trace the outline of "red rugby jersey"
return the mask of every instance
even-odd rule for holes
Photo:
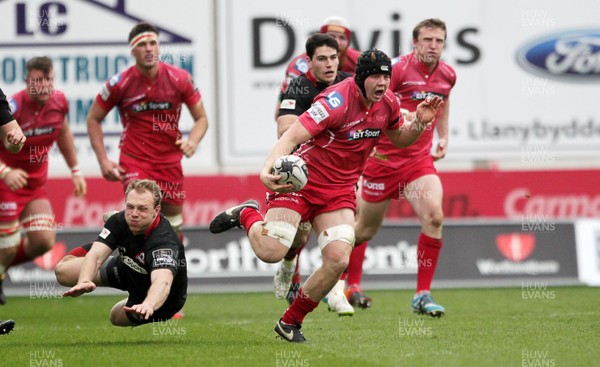
[[[400,97],[402,108],[412,112],[416,110],[418,104],[422,102],[426,97],[435,95],[439,96],[445,101],[448,97],[456,81],[456,74],[452,67],[440,60],[431,74],[427,66],[417,61],[413,53],[393,59],[392,75],[390,85],[390,90]],[[388,160],[376,160],[380,163],[392,166],[400,166],[408,159],[420,155],[430,155],[435,126],[442,112],[441,108],[430,128],[426,129],[415,143],[406,148],[397,148],[386,137],[382,138],[375,148],[377,153],[382,156],[386,156]]]
[[[120,144],[121,152],[138,159],[157,165],[171,165],[181,160],[182,153],[179,147],[175,145],[175,141],[181,137],[179,122],[182,104],[192,106],[198,102],[201,98],[200,92],[195,86],[189,72],[166,63],[158,62],[158,76],[152,81],[142,74],[135,65],[115,75],[108,80],[96,98],[98,105],[106,111],[110,111],[114,106],[118,108],[123,128]]]
[[[312,106],[298,118],[314,138],[302,145],[295,154],[301,156],[307,164],[310,176],[309,184],[332,186],[341,186],[354,185],[358,180],[367,159],[378,140],[384,135],[386,129],[397,129],[401,119],[399,104],[393,93],[387,91],[382,100],[372,105],[368,110],[360,97],[358,88],[353,78],[349,78],[326,89],[316,97]]]
[[[68,102],[63,92],[55,89],[44,106],[39,106],[29,96],[26,90],[22,90],[11,97],[9,103],[12,113],[27,138],[25,144],[19,153],[14,154],[10,153],[3,148],[0,149],[0,159],[10,167],[22,169],[28,173],[28,187],[35,188],[44,185],[47,180],[48,168],[48,154],[59,134],[68,111]]]

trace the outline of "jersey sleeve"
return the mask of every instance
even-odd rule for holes
[[[190,74],[185,71],[180,83],[179,88],[181,92],[182,101],[188,106],[192,106],[198,103],[201,99],[201,94],[199,90],[195,84]]]
[[[299,77],[292,80],[286,91],[281,98],[281,101],[278,113],[278,117],[288,115],[292,115],[299,116],[310,108],[312,103],[312,99],[307,91],[307,88],[304,83],[305,79],[301,77]]]
[[[106,222],[102,230],[98,236],[95,241],[100,242],[115,250],[121,241],[121,229],[120,220],[125,221],[124,216],[119,214],[115,214],[110,217]],[[121,216],[122,218],[118,218]]]
[[[9,107],[9,104],[7,100],[6,96],[2,90],[0,88],[0,125],[4,125],[13,120],[14,120],[14,118]]]
[[[340,114],[346,109],[342,107],[344,103],[344,99],[338,91],[326,89],[323,93],[319,94],[310,108],[299,117],[299,119],[302,124],[308,131],[314,137],[323,131],[333,126],[338,119]]]
[[[177,275],[178,269],[178,263],[179,249],[176,243],[168,242],[164,242],[159,244],[153,245],[146,251],[147,266],[150,266],[150,271],[158,269],[167,269],[172,270],[173,276]]]
[[[114,75],[106,81],[101,90],[97,96],[95,100],[98,105],[105,111],[109,111],[116,106],[120,99],[122,91],[121,86],[122,81],[123,77],[122,72]]]

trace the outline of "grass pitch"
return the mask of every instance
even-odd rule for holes
[[[373,298],[373,309],[357,311],[354,317],[341,318],[329,312],[324,304],[307,317],[302,328],[309,344],[297,345],[277,339],[272,329],[288,304],[277,300],[269,293],[191,295],[185,308],[186,318],[132,328],[111,327],[108,317],[111,306],[124,297],[87,295],[76,299],[34,299],[22,297],[10,297],[6,306],[0,307],[0,319],[13,318],[17,324],[12,334],[0,336],[0,366],[238,366],[428,366],[585,366],[600,365],[600,310],[597,288],[574,287],[436,290],[434,298],[448,309],[446,316],[439,319],[413,315],[410,310],[411,291],[368,291]]]

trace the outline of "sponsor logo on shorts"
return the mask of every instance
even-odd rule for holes
[[[134,261],[134,260],[127,256],[122,256],[123,263],[129,267],[133,270],[141,274],[148,274],[148,272],[141,266]]]
[[[320,102],[315,102],[307,111],[308,113],[314,121],[318,124],[329,116],[329,114],[322,104],[321,106]]]
[[[381,134],[381,129],[366,129],[362,130],[354,130],[349,132],[348,135],[348,140],[351,141],[372,138],[379,138]]]
[[[385,190],[385,183],[372,182],[365,180],[363,182],[363,188],[366,188],[372,190],[377,190],[381,191]]]
[[[169,110],[172,108],[172,104],[169,102],[155,102],[151,101],[149,102],[144,102],[138,103],[133,105],[131,109],[132,111],[137,113],[146,111]]]
[[[280,109],[285,109],[294,110],[296,106],[296,100],[290,99],[286,99],[281,102]]]
[[[172,249],[160,249],[152,251],[153,263],[153,267],[176,267],[176,262],[174,257],[174,253]]]
[[[17,206],[16,202],[0,202],[0,210],[4,211],[11,210],[17,210]]]

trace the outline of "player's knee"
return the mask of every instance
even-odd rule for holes
[[[331,271],[335,273],[340,274],[346,269],[349,263],[349,254],[348,250],[342,247],[338,246],[339,247],[331,247],[326,251],[322,253],[323,266]]]
[[[439,228],[441,227],[443,223],[444,217],[442,210],[433,210],[430,212],[426,214],[428,215],[425,215],[424,220],[425,224],[431,227],[435,228]]]
[[[261,234],[275,239],[284,246],[288,249],[291,247],[297,232],[297,228],[293,225],[287,222],[283,221],[272,221],[266,222],[264,224],[263,230]]]
[[[361,227],[356,227],[355,230],[355,237],[356,245],[357,245],[370,240],[374,237],[377,232],[379,228],[378,226],[363,226]]]
[[[336,270],[342,269],[341,271],[347,267],[349,259],[349,255],[352,247],[354,246],[355,240],[354,228],[350,225],[345,224],[331,227],[323,231],[318,237],[317,241],[323,257],[323,261],[326,266],[332,267]],[[347,244],[350,247],[342,246],[329,247],[329,245],[334,242]]]
[[[16,253],[17,247],[19,244],[21,238],[19,230],[19,223],[16,221],[8,223],[0,223],[0,248],[5,254],[9,254]]]

